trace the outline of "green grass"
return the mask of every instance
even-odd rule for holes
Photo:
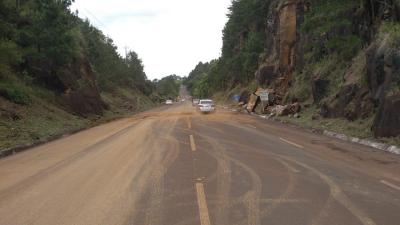
[[[36,103],[25,107],[22,109],[23,118],[19,120],[14,120],[2,117],[0,119],[0,149],[13,147],[21,145],[32,144],[49,138],[55,136],[71,132],[86,127],[91,123],[90,119],[79,118],[56,107],[39,101],[34,102]]]
[[[17,103],[15,104],[25,105],[29,104],[31,101],[31,99],[28,92],[24,86],[17,83],[11,82],[3,82],[1,83],[0,84],[0,96],[2,96],[12,102]]]
[[[102,93],[102,98],[111,108],[105,111],[101,117],[97,115],[89,115],[85,117],[80,117],[72,114],[59,105],[55,97],[49,94],[45,99],[42,95],[45,94],[46,90],[37,89],[31,90],[27,88],[27,92],[30,93],[31,103],[27,105],[19,105],[11,103],[4,98],[0,99],[0,146],[0,150],[23,145],[29,145],[47,140],[52,137],[56,137],[79,130],[83,129],[115,119],[149,109],[156,106],[148,97],[133,90],[119,89],[114,93]],[[17,112],[21,118],[16,120],[1,115],[4,110],[9,110]]]

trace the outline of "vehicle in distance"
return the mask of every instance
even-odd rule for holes
[[[172,105],[173,103],[173,101],[171,100],[166,100],[165,104],[168,105]]]
[[[197,106],[198,105],[200,100],[198,99],[193,99],[192,101],[192,105],[195,106]]]
[[[212,100],[208,99],[203,99],[199,101],[198,106],[198,110],[203,113],[210,113],[215,111],[215,109],[214,102]]]

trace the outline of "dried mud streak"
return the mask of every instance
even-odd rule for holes
[[[141,185],[134,190],[140,193],[133,202],[133,206],[137,210],[132,210],[129,218],[124,224],[135,224],[136,218],[144,215],[139,215],[144,213],[145,219],[145,224],[154,225],[162,224],[163,218],[162,212],[163,208],[162,208],[164,197],[165,186],[164,185],[164,178],[170,165],[175,161],[179,154],[180,150],[178,142],[171,134],[177,123],[177,118],[169,118],[162,121],[156,120],[158,121],[152,123],[158,127],[153,126],[150,134],[152,134],[144,147],[152,155],[146,163],[147,167],[143,169],[147,171],[140,176]],[[147,205],[139,205],[138,203],[147,189],[151,193]],[[165,138],[159,138],[156,134],[160,133],[163,134]],[[165,130],[159,128],[166,128],[166,132]],[[163,132],[156,132],[161,130]]]
[[[273,210],[275,210],[280,204],[282,200],[286,199],[292,194],[295,189],[295,188],[297,181],[296,175],[293,172],[295,169],[290,165],[286,162],[278,158],[273,158],[282,164],[286,169],[286,171],[288,175],[288,184],[285,189],[284,192],[277,197],[277,201],[271,203],[267,206],[261,211],[261,215],[263,218],[268,216],[272,214]]]
[[[262,184],[261,180],[259,176],[255,171],[245,164],[225,154],[226,159],[235,164],[241,168],[249,174],[252,181],[252,189],[245,194],[242,202],[247,209],[247,220],[246,224],[251,225],[261,225],[260,218],[260,201]],[[217,154],[211,151],[207,151],[217,159],[221,157],[221,151],[226,151],[218,142],[209,137],[198,134],[201,136],[211,144],[214,148],[218,150]],[[229,202],[228,203],[229,206]]]
[[[217,163],[217,201],[220,203],[216,209],[217,210],[216,215],[216,224],[221,225],[225,225],[223,224],[229,225],[229,215],[230,199],[229,197],[231,189],[231,168],[230,164],[229,159],[227,159],[226,153],[224,149],[219,147],[220,146],[213,145],[214,149],[219,152],[219,157],[216,157]]]
[[[331,198],[335,200],[341,204],[364,225],[376,225],[376,223],[364,213],[353,204],[350,200],[341,190],[339,186],[335,183],[326,175],[322,173],[316,169],[298,161],[285,156],[284,156],[269,152],[262,152],[265,154],[277,157],[294,163],[306,169],[310,170],[321,178],[325,182],[329,185],[330,191],[330,195],[327,199]],[[241,146],[244,148],[248,148],[248,146],[243,145],[239,143],[235,143],[236,146]],[[262,210],[264,211],[260,214],[261,216],[266,213],[266,210]],[[253,149],[257,152],[261,152],[259,150]],[[219,132],[223,132],[216,129],[214,129]],[[329,208],[330,206],[328,205],[325,207]],[[289,187],[289,192],[292,188]],[[326,214],[326,211],[321,213]],[[231,143],[228,141],[227,139],[228,143]],[[327,202],[330,204],[332,203]]]
[[[153,182],[150,201],[150,212],[146,219],[146,224],[151,225],[158,225],[162,224],[162,206],[164,195],[164,177],[167,172],[170,165],[175,161],[178,156],[179,152],[179,145],[176,140],[172,142],[169,142],[170,146],[166,145],[159,141],[156,142],[155,146],[164,147],[164,151],[168,151],[167,152],[165,157],[163,161],[160,154],[156,154],[157,157],[151,165],[157,165],[155,171],[152,177]],[[166,133],[167,137],[172,138],[171,133],[177,122],[176,118]],[[159,152],[159,148],[155,150]]]
[[[279,158],[275,157],[272,158],[276,160],[279,162],[287,169],[288,179],[288,184],[286,187],[284,192],[279,196],[278,195],[277,201],[275,201],[271,202],[268,206],[261,211],[260,212],[260,217],[265,217],[269,215],[273,212],[274,208],[275,210],[280,203],[279,199],[280,200],[287,199],[294,190],[297,180],[295,176],[297,176],[292,172],[296,170],[290,165],[286,162]],[[247,193],[241,198],[243,203],[247,204],[247,207],[249,207],[255,203],[251,202],[255,200],[248,194],[252,195],[251,194],[251,193]],[[228,143],[234,146],[239,146],[245,149],[248,148],[248,147],[238,143],[229,141]],[[211,129],[212,129],[218,132],[223,133],[223,131],[211,127]],[[256,203],[259,204],[259,202]]]
[[[290,159],[289,157],[279,156],[281,157],[311,171],[320,177],[323,181],[329,185],[330,191],[330,196],[343,206],[354,216],[364,225],[375,225],[377,224],[362,211],[355,206],[351,201],[343,192],[337,184],[326,175],[314,168],[303,163],[296,161],[298,160]]]

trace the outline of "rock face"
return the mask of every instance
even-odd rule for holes
[[[297,10],[299,1],[293,0],[291,1],[287,1],[283,4],[279,10],[279,41],[280,39],[279,48],[279,67],[281,72],[285,74],[290,72],[294,66],[295,60],[295,46],[297,39]]]
[[[78,59],[72,64],[73,66],[66,68],[61,76],[61,79],[66,89],[65,93],[63,95],[64,100],[70,107],[73,112],[79,115],[94,114],[102,114],[103,110],[107,108],[107,106],[102,100],[95,80],[95,75],[91,67],[90,63],[86,59],[82,58],[83,59]]]
[[[387,98],[382,102],[380,106],[372,127],[375,137],[395,137],[400,135],[400,95],[397,96],[392,96]]]
[[[374,123],[372,129],[376,137],[391,137],[400,135],[400,94],[396,90],[398,91],[400,87],[400,53],[397,51],[393,51],[389,45],[388,47],[386,42],[378,44],[372,44],[366,53],[367,59],[367,68],[366,79],[371,96],[376,105],[378,105],[378,112],[375,117]]]
[[[298,29],[304,13],[304,1],[300,0],[287,0],[283,1],[275,1],[276,7],[271,7],[273,8],[270,13],[270,16],[267,20],[267,24],[266,31],[267,35],[266,46],[266,50],[269,56],[262,65],[261,64],[256,74],[256,78],[259,84],[264,85],[269,85],[272,83],[278,93],[282,94],[290,87],[291,77],[296,64],[297,52],[297,43],[299,39]]]
[[[366,53],[367,67],[366,76],[366,80],[372,96],[375,101],[381,101],[385,96],[385,90],[391,85],[393,78],[397,76],[396,72],[399,72],[399,68],[395,68],[394,62],[397,56],[390,53],[390,46],[386,46],[386,43],[380,43],[380,45],[374,43],[367,49]]]
[[[360,119],[366,119],[376,115],[372,130],[376,136],[400,136],[398,119],[400,114],[398,108],[400,92],[400,41],[397,47],[393,40],[398,37],[377,35],[377,28],[383,20],[400,22],[400,1],[390,1],[366,0],[356,4],[350,0],[344,5],[338,2],[331,5],[323,1],[291,0],[273,0],[270,7],[266,23],[266,30],[265,51],[255,76],[260,86],[272,88],[276,91],[277,96],[281,96],[284,101],[279,101],[275,104],[285,105],[288,100],[301,96],[305,96],[303,100],[309,97],[312,102],[320,108],[320,115],[324,117],[333,118],[341,117],[353,121]],[[328,24],[318,19],[332,10],[337,10],[331,14],[336,18],[341,17],[351,25],[344,25],[337,21]],[[282,115],[286,114],[284,106],[275,108],[274,114]],[[325,19],[330,18],[328,14]],[[303,93],[307,91],[309,95]]]

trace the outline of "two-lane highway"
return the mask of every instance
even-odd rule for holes
[[[400,157],[361,146],[336,140],[300,129],[265,120],[221,110],[214,114],[200,115],[188,102],[168,107],[164,107],[96,127],[0,160],[0,225],[45,225],[50,224],[91,225],[138,224],[161,225],[312,225],[400,225]]]

